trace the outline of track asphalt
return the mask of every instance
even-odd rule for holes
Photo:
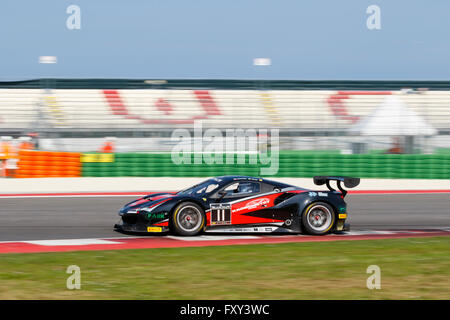
[[[119,207],[138,196],[106,196],[98,195],[94,197],[85,196],[48,198],[44,197],[22,198],[0,198],[0,241],[18,241],[64,239],[111,238],[130,237],[113,231],[112,227],[119,219],[117,214]],[[349,220],[353,231],[367,230],[410,229],[441,229],[450,227],[450,194],[446,193],[426,194],[349,194],[346,199],[348,204]]]

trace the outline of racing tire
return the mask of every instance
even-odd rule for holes
[[[314,202],[307,207],[304,211],[302,215],[302,224],[305,230],[308,234],[317,235],[324,235],[328,233],[334,227],[336,218],[335,213],[332,207],[328,204],[324,202]]]
[[[198,205],[192,202],[183,202],[175,208],[172,214],[172,218],[171,220],[174,232],[179,235],[184,236],[192,236],[196,235],[202,231],[204,227],[206,221],[206,217],[203,209]]]

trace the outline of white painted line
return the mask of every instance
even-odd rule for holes
[[[300,234],[294,235],[264,235],[260,236],[244,235],[233,235],[225,236],[204,235],[191,237],[169,236],[126,236],[116,237],[96,238],[74,239],[38,240],[16,240],[0,241],[0,244],[13,243],[26,243],[51,246],[98,244],[119,244],[123,243],[122,240],[131,239],[151,239],[156,238],[161,239],[168,238],[185,241],[210,241],[219,240],[242,239],[260,239],[268,237],[278,237],[282,238],[291,237],[305,237],[310,235]],[[422,229],[424,230],[398,230],[394,231],[382,230],[365,230],[345,232],[344,234],[330,234],[330,236],[337,236],[342,235],[351,236],[381,234],[406,234],[425,233],[446,232],[450,232],[450,227],[446,227],[442,228],[436,228],[433,230]]]
[[[124,239],[135,239],[144,238],[141,236],[132,236],[124,235],[122,236],[116,237],[96,238],[90,238],[88,239],[97,240],[107,240],[120,241]],[[36,240],[16,240],[0,241],[0,244],[7,243],[30,242],[41,241],[44,241],[41,239],[42,240],[38,240],[34,239]],[[50,239],[53,240],[81,240],[79,239]],[[147,236],[145,237],[147,238],[151,238],[153,237]],[[47,240],[49,239],[45,239],[43,240]],[[80,239],[83,240],[85,239]]]
[[[371,234],[388,234],[386,235],[392,234],[396,234],[400,232],[395,231],[379,231],[373,230]]]
[[[80,245],[111,244],[121,244],[122,242],[113,241],[98,239],[67,239],[65,240],[48,240],[26,241],[22,241],[25,243],[46,246],[76,246]]]
[[[174,240],[191,241],[213,241],[222,240],[243,239],[257,239],[261,237],[253,236],[210,236],[200,235],[202,236],[189,237],[169,236],[167,236],[167,238],[176,239]]]
[[[399,232],[393,231],[387,231],[379,230],[381,231],[371,230],[363,230],[359,231],[354,231],[346,232],[345,235],[353,236],[356,235],[356,236],[363,235],[383,234],[396,234]]]

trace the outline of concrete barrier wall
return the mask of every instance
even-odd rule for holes
[[[450,155],[446,154],[352,154],[346,155],[333,152],[317,152],[281,151],[277,160],[278,164],[271,162],[267,165],[252,164],[251,155],[245,155],[245,160],[243,164],[237,164],[238,155],[235,155],[234,164],[227,164],[226,155],[222,155],[218,165],[217,156],[214,164],[195,164],[194,155],[190,154],[190,164],[175,164],[172,160],[170,153],[117,153],[110,160],[101,158],[94,155],[90,161],[83,161],[82,176],[87,177],[200,177],[230,175],[242,175],[259,176],[265,172],[261,168],[274,168],[275,173],[274,177],[293,178],[311,178],[316,175],[353,176],[364,178],[438,179],[450,179]]]
[[[158,177],[155,178],[125,177],[123,178],[45,178],[23,179],[14,179],[6,178],[0,179],[0,194],[44,193],[78,193],[101,192],[130,192],[175,191],[185,188],[200,182],[206,179],[205,177],[176,178]],[[370,190],[445,190],[450,191],[450,179],[422,179],[362,179],[360,185],[353,190],[357,191]],[[326,190],[325,186],[315,186],[311,178],[278,178],[275,180],[307,188],[321,190]]]

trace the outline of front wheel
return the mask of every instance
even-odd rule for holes
[[[335,221],[335,216],[334,211],[332,207],[326,203],[322,202],[314,202],[307,207],[302,215],[302,223],[307,233],[315,235],[323,235],[329,232],[333,226]]]
[[[190,202],[184,202],[177,206],[172,215],[172,224],[174,228],[175,233],[184,236],[192,236],[197,234],[202,231],[205,223],[205,216],[204,212],[201,207],[194,203]]]

